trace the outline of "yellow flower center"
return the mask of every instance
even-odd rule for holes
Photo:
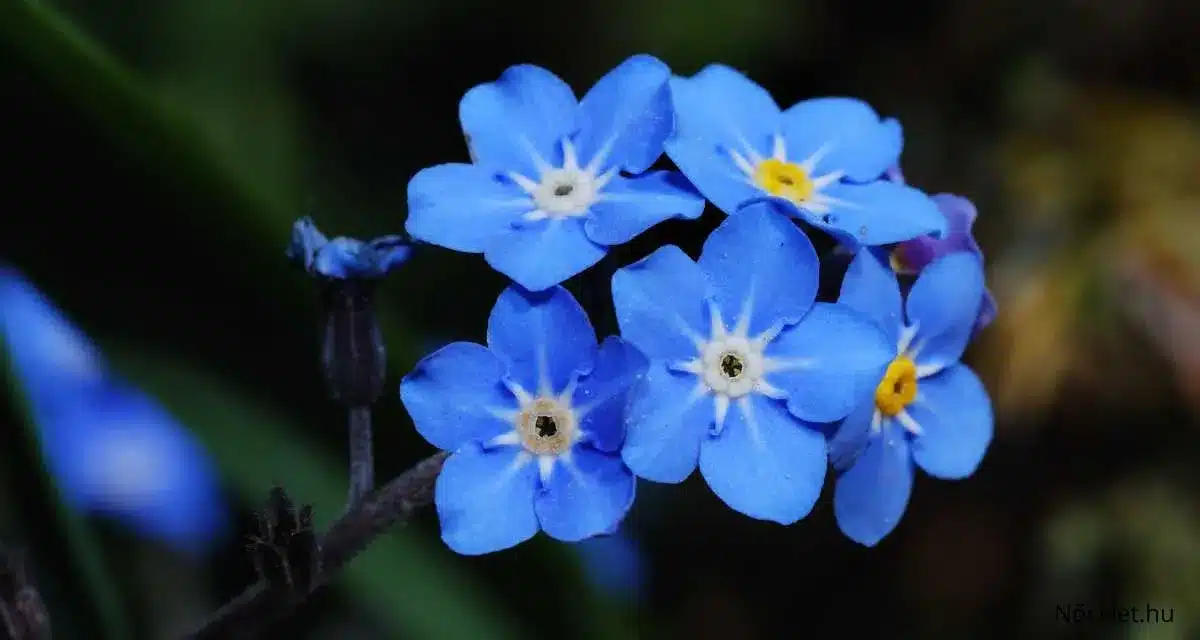
[[[883,378],[875,391],[875,400],[876,408],[884,415],[890,417],[899,414],[915,399],[918,387],[916,366],[912,360],[905,356],[899,356],[889,365]]]
[[[889,252],[889,265],[895,273],[902,275],[914,275],[917,271],[911,268],[905,261],[901,247],[896,247]]]
[[[768,158],[759,163],[754,174],[754,182],[765,191],[774,196],[782,197],[796,203],[804,203],[814,195],[815,185],[808,173],[799,165],[774,158]]]

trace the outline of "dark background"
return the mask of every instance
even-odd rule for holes
[[[525,637],[823,638],[845,633],[892,638],[1200,638],[1200,431],[1200,81],[1200,5],[1169,0],[1085,1],[647,0],[559,3],[279,1],[0,0],[0,153],[0,259],[18,266],[144,387],[160,396],[213,452],[238,515],[220,551],[205,558],[178,554],[100,520],[86,523],[108,568],[115,604],[137,637],[172,637],[254,578],[242,549],[250,511],[275,481],[316,506],[319,524],[337,517],[344,490],[343,416],[324,396],[317,362],[318,320],[312,286],[282,258],[294,217],[310,213],[330,235],[375,236],[403,229],[407,179],[424,166],[467,159],[456,111],[462,92],[521,61],[549,67],[581,91],[633,52],[654,53],[684,75],[716,60],[743,69],[785,105],[818,95],[857,95],[906,125],[905,174],[923,190],[964,194],[980,206],[978,231],[1001,314],[967,356],[989,386],[997,411],[997,438],[977,476],[957,484],[920,479],[904,522],[879,547],[864,550],[839,534],[826,496],[809,517],[789,529],[751,520],[724,508],[697,477],[677,488],[643,484],[626,532],[640,548],[644,581],[632,598],[594,588],[573,549],[542,539],[483,558],[458,557],[441,545],[432,512],[386,540],[282,628],[299,638],[481,638],[470,627]],[[421,355],[446,340],[482,340],[488,311],[505,282],[478,257],[426,247],[384,286],[392,387]],[[92,638],[101,615],[64,552],[64,523],[40,496],[36,452],[20,445],[18,414],[2,413],[4,502],[0,534],[28,548],[61,638]],[[430,453],[390,393],[378,409],[376,440],[379,476],[390,477]],[[1054,618],[1057,604],[1173,606],[1170,625],[1065,625]],[[629,246],[622,259],[631,263],[667,240],[693,251],[721,217],[712,210],[698,223],[664,225]]]

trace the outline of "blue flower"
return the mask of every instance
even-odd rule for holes
[[[610,336],[597,346],[596,335],[584,310],[562,286],[534,294],[512,285],[500,295],[488,322],[488,346],[464,342],[452,343],[423,359],[400,385],[400,396],[419,433],[437,448],[453,452],[436,482],[435,503],[441,522],[443,539],[454,551],[472,556],[516,546],[541,530],[557,540],[576,542],[614,529],[633,503],[636,482],[617,454],[624,438],[623,418],[628,388],[645,373],[645,357],[622,339]]]
[[[874,397],[863,403],[843,421],[829,444],[833,466],[841,472],[835,485],[834,512],[841,531],[859,543],[872,547],[895,528],[904,512],[911,493],[915,464],[935,478],[960,479],[972,475],[982,460],[993,434],[993,416],[988,393],[974,373],[959,361],[971,337],[984,293],[983,267],[977,255],[967,252],[949,253],[925,267],[904,301],[895,274],[871,252],[861,251],[853,259],[843,283],[839,302],[871,316],[891,340],[893,359],[878,384]]]
[[[923,192],[879,177],[899,159],[903,142],[900,124],[893,119],[882,120],[866,103],[850,98],[819,98],[802,101],[781,112],[768,92],[737,71],[723,65],[710,65],[691,78],[674,77],[670,82],[675,111],[675,131],[665,144],[666,153],[701,192],[725,213],[732,213],[747,200],[765,196],[774,196],[791,204],[786,210],[846,242],[875,246],[945,232],[945,223],[933,203]]]
[[[458,251],[483,254],[488,264],[530,291],[543,290],[587,269],[604,257],[609,247],[625,243],[659,222],[676,217],[695,219],[702,213],[704,201],[677,172],[646,172],[662,153],[662,144],[672,127],[668,66],[651,56],[634,55],[605,76],[578,102],[570,86],[547,70],[531,65],[510,66],[496,82],[479,85],[464,94],[458,111],[474,164],[443,164],[420,171],[409,183],[407,231],[415,238]]]
[[[801,230],[777,210],[774,201],[756,201],[725,220],[707,239],[697,264],[675,246],[662,247],[647,258],[616,273],[611,286],[621,335],[643,351],[651,361],[645,378],[631,394],[623,458],[636,475],[654,482],[681,483],[698,466],[711,489],[732,508],[753,517],[788,524],[808,514],[821,490],[827,466],[826,444],[817,424],[840,420],[869,396],[892,356],[890,343],[869,318],[845,306],[816,302],[819,265],[814,247]]]
[[[623,529],[611,533],[597,536],[579,543],[576,548],[582,559],[586,576],[593,585],[609,595],[620,599],[637,599],[643,589],[647,574],[646,558],[637,542]]]
[[[150,398],[130,387],[110,372],[95,348],[32,285],[13,270],[0,266],[0,328],[16,375],[28,401],[48,468],[66,502],[78,511],[108,515],[141,534],[187,550],[199,550],[216,541],[229,525],[216,475],[203,450],[178,423]]]
[[[303,266],[312,275],[334,280],[381,278],[405,262],[409,257],[411,249],[407,242],[399,236],[393,235],[384,236],[367,242],[340,236],[330,240],[318,230],[311,218],[305,217],[294,222],[291,243],[287,251],[288,258]]]

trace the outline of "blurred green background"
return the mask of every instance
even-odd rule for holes
[[[714,60],[744,69],[786,105],[808,96],[860,96],[906,125],[905,174],[918,187],[972,197],[1001,315],[967,357],[989,384],[997,409],[997,439],[976,477],[956,484],[920,479],[904,522],[879,548],[862,549],[838,534],[827,496],[809,517],[790,529],[753,521],[724,508],[696,477],[680,487],[643,486],[628,529],[642,550],[646,583],[630,597],[595,588],[573,549],[543,539],[483,558],[457,557],[440,543],[432,510],[382,541],[275,633],[296,638],[823,638],[846,633],[892,638],[1200,638],[1200,109],[1200,5],[1169,0],[1083,1],[651,0],[557,3],[181,0],[0,0],[0,137],[9,168],[0,175],[0,257],[25,271],[140,384],[163,400],[210,447],[240,515],[221,552],[203,559],[176,555],[103,522],[71,523],[41,501],[15,408],[3,412],[1,536],[31,550],[33,567],[61,638],[174,638],[254,579],[244,548],[250,513],[275,481],[316,508],[319,525],[337,516],[345,493],[343,415],[324,398],[318,362],[318,317],[312,286],[281,257],[294,217],[310,213],[330,235],[380,236],[403,228],[406,181],[423,166],[467,159],[456,113],[461,93],[520,61],[548,66],[580,91],[629,54],[651,52],[685,75]],[[385,325],[394,383],[432,345],[455,339],[482,340],[488,309],[505,283],[477,257],[427,248],[384,286]],[[431,452],[390,394],[377,410],[377,474],[389,478]],[[1173,623],[1066,625],[1054,618],[1059,604],[1173,607]],[[664,225],[629,246],[626,263],[668,240],[694,250],[721,217],[710,211],[699,223]],[[87,530],[96,579],[79,579],[63,524]]]

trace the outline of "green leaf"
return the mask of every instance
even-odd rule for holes
[[[115,363],[156,396],[201,438],[224,473],[247,500],[257,503],[265,499],[267,488],[281,483],[298,502],[312,503],[318,525],[323,527],[342,512],[346,480],[335,463],[298,439],[298,431],[203,373],[134,352],[116,350]],[[438,558],[443,554],[434,540],[425,539],[409,531],[402,530],[380,537],[334,581],[350,587],[356,601],[369,608],[389,628],[391,637],[420,638],[466,638],[485,640],[521,637],[509,619],[457,567]]]

